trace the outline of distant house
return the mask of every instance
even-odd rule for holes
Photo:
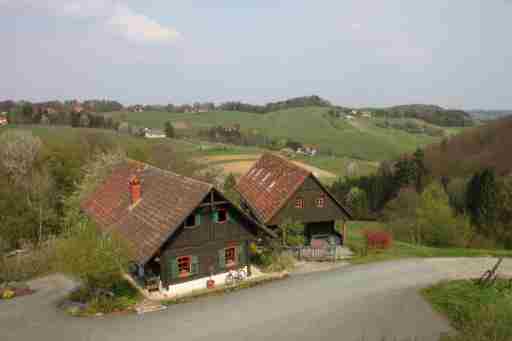
[[[352,115],[345,115],[345,119],[350,120],[352,120],[356,118]]]
[[[82,210],[105,232],[117,234],[132,245],[134,253],[133,258],[134,268],[132,275],[146,282],[158,282],[157,288],[161,293],[173,296],[207,287],[207,280],[212,279],[218,284],[223,284],[229,270],[244,269],[251,275],[251,267],[249,255],[249,243],[259,236],[275,237],[275,234],[240,210],[221,194],[213,185],[186,177],[135,161],[127,160],[117,165],[95,191],[81,203]]]
[[[164,131],[155,129],[148,128],[144,128],[144,137],[147,138],[157,139],[158,138],[166,138],[166,135]]]
[[[343,243],[344,238],[343,234],[336,231],[335,226],[336,221],[344,222],[350,218],[350,214],[319,181],[313,173],[277,155],[268,153],[263,155],[249,171],[242,177],[237,185],[237,190],[240,194],[242,199],[242,207],[249,211],[254,218],[272,230],[279,230],[279,226],[288,220],[303,223],[305,228],[305,239],[307,244],[314,240],[324,238],[339,245]]]
[[[76,104],[72,106],[71,111],[74,113],[82,113],[84,110],[83,106],[80,105],[80,104]]]
[[[372,118],[372,116],[371,112],[363,112],[361,116],[365,118]]]
[[[318,147],[314,145],[303,145],[304,153],[307,155],[311,156],[315,156],[318,152]]]
[[[139,113],[144,111],[144,107],[141,105],[134,105],[131,109],[132,112],[136,112]]]
[[[4,126],[8,124],[8,120],[6,116],[6,113],[1,113],[0,116],[0,126]]]

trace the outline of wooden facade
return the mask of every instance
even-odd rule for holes
[[[343,220],[345,216],[343,211],[330,194],[326,192],[317,179],[311,175],[305,179],[303,183],[299,188],[290,198],[277,214],[269,221],[268,226],[277,227],[287,220],[303,223],[306,244],[308,244],[313,236],[318,235],[332,235],[337,244],[342,244],[344,238],[342,234],[336,231],[336,221]],[[301,205],[297,204],[301,201]]]
[[[148,266],[159,273],[164,286],[180,283],[209,276],[250,265],[249,250],[249,244],[256,236],[255,226],[230,203],[223,198],[218,192],[212,190],[211,194],[205,199],[201,205],[191,212],[186,221],[192,216],[196,226],[186,226],[186,222],[182,224],[169,240],[163,246],[160,251],[150,262]],[[180,272],[178,261],[183,257],[190,257],[191,264],[189,272]],[[226,260],[226,252],[230,252],[230,249],[234,251],[235,261],[230,263]],[[219,212],[226,212],[226,221],[220,221]]]
[[[268,153],[263,155],[257,163],[241,179],[236,187],[242,198],[242,206],[250,212],[253,217],[273,230],[278,230],[282,224],[289,221],[303,224],[306,244],[313,239],[320,238],[339,245],[343,243],[343,232],[336,231],[336,221],[344,222],[351,217],[348,212],[329,192],[311,172],[280,156]]]

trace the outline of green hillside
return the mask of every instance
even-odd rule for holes
[[[140,113],[126,112],[112,114],[117,118],[139,126],[157,128],[162,129],[166,121],[173,121],[176,129],[184,134],[192,134],[202,129],[214,126],[240,124],[242,131],[255,130],[271,138],[282,138],[291,139],[306,144],[317,144],[323,152],[331,152],[338,156],[369,160],[386,160],[405,152],[409,152],[417,148],[440,140],[440,138],[429,136],[425,134],[412,134],[402,130],[378,127],[373,120],[358,118],[351,120],[337,119],[328,115],[329,108],[323,107],[307,107],[282,110],[265,114],[259,114],[231,111],[218,111],[203,113],[188,113],[144,112]],[[449,130],[443,129],[449,134]]]

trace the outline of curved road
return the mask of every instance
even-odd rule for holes
[[[467,271],[480,272],[494,263],[493,259],[413,259],[347,267],[328,272],[321,272],[291,276],[287,279],[225,295],[201,298],[189,303],[171,306],[166,311],[139,315],[123,315],[94,318],[73,318],[56,309],[55,304],[72,285],[59,275],[35,281],[31,284],[39,289],[34,295],[0,302],[0,341],[18,340],[96,340],[101,341],[158,340],[259,340],[306,340],[381,341],[382,335],[391,340],[409,338],[417,340],[437,340],[439,334],[451,330],[446,320],[432,311],[431,307],[419,296],[418,289],[440,280],[456,276],[458,270],[463,271],[458,275],[467,275]]]

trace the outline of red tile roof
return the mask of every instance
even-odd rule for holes
[[[275,215],[286,203],[289,199],[312,173],[280,156],[274,154],[266,153],[255,164],[238,182],[237,189],[243,198],[251,207],[255,212],[259,220],[266,224],[272,219]]]
[[[134,247],[136,254],[136,261],[143,263],[147,262],[170,236],[174,233],[187,217],[201,202],[213,188],[213,185],[182,176],[134,161],[125,161],[114,168],[111,173],[82,204],[82,210],[87,214],[105,231],[115,231],[130,242]],[[132,207],[129,189],[129,181],[135,174],[142,182],[142,199]]]

